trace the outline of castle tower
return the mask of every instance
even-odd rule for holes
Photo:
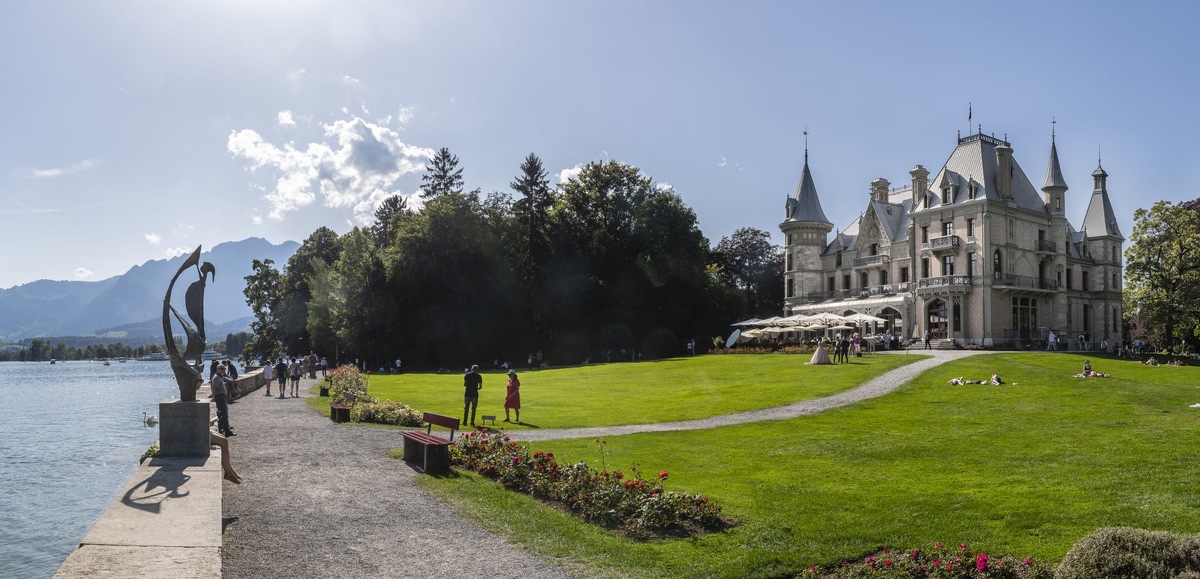
[[[1121,285],[1123,276],[1122,255],[1124,238],[1120,231],[1108,195],[1106,183],[1108,175],[1098,161],[1098,167],[1093,173],[1094,187],[1082,225],[1086,235],[1085,244],[1093,264],[1087,289],[1094,296],[1090,316],[1090,324],[1093,340],[1108,338],[1110,344],[1119,343],[1122,337],[1121,317],[1122,313]]]
[[[834,225],[825,217],[809,167],[807,143],[806,143],[803,169],[795,193],[787,199],[785,206],[785,219],[779,226],[785,238],[785,303],[783,315],[791,315],[791,307],[809,302],[809,296],[823,291],[822,282],[822,263],[821,256],[827,244],[827,237]]]
[[[1068,239],[1069,225],[1065,215],[1066,204],[1065,193],[1069,188],[1062,173],[1056,148],[1056,134],[1052,127],[1052,144],[1048,163],[1046,179],[1042,187],[1043,197],[1047,211],[1051,216],[1049,227],[1044,239],[1038,239],[1038,253],[1042,258],[1041,269],[1043,278],[1060,284],[1062,275],[1067,270],[1067,256],[1070,249]],[[1067,307],[1069,307],[1064,284],[1054,295],[1052,311],[1054,314],[1050,322],[1050,328],[1061,333],[1068,325]]]

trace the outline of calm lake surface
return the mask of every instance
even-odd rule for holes
[[[104,366],[102,362],[80,361],[75,362],[41,363],[0,362],[0,400],[4,406],[0,429],[0,577],[28,578],[51,577],[131,478],[143,453],[158,437],[157,427],[145,427],[142,412],[157,415],[160,400],[179,397],[169,362],[132,361]]]

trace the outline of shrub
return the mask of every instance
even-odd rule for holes
[[[529,452],[528,448],[512,441],[501,432],[478,431],[466,433],[451,449],[451,459],[454,464],[495,480],[506,487],[559,505],[587,521],[617,530],[633,538],[646,539],[669,535],[692,535],[729,526],[734,523],[722,517],[720,506],[701,495],[665,491],[663,486],[669,475],[666,471],[646,480],[637,466],[631,468],[629,478],[621,471],[596,471],[583,462],[560,466],[552,452]]]
[[[376,401],[368,393],[369,376],[362,373],[353,365],[343,365],[329,373],[330,391],[332,397],[331,404],[347,404],[346,392],[353,392],[356,403],[372,403]]]
[[[905,551],[890,551],[887,547],[856,562],[843,561],[840,565],[824,568],[814,565],[802,572],[798,577],[802,579],[897,579],[901,578],[940,579],[960,578],[983,579],[1050,579],[1053,575],[1050,565],[1027,558],[1022,560],[1009,555],[997,556],[970,550],[966,544],[959,544],[957,548],[944,546],[940,542],[934,544],[933,549],[913,549]]]
[[[161,451],[160,446],[158,441],[156,441],[149,446],[149,447],[143,454],[139,460],[139,464],[144,463],[148,458],[152,458],[160,456]]]
[[[406,426],[421,426],[423,422],[423,414],[407,405],[395,400],[385,400],[374,402],[358,402],[350,410],[350,420],[356,422],[363,422],[387,424]]]
[[[1098,529],[1081,539],[1070,549],[1057,569],[1055,576],[1060,579],[1078,579],[1099,577],[1152,579],[1177,577],[1187,573],[1195,574],[1200,573],[1200,535],[1180,536],[1167,532],[1118,527]]]

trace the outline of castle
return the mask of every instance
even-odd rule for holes
[[[856,220],[830,237],[834,225],[826,218],[809,168],[807,144],[799,185],[786,202],[786,218],[779,226],[785,238],[785,315],[829,312],[841,315],[864,313],[888,320],[873,329],[881,335],[886,329],[902,340],[923,337],[926,330],[940,346],[973,344],[989,347],[1043,347],[1050,332],[1078,347],[1081,334],[1088,337],[1089,347],[1119,344],[1122,338],[1122,237],[1106,189],[1107,174],[1099,164],[1093,174],[1093,188],[1080,230],[1066,219],[1068,186],[1060,168],[1053,132],[1045,180],[1039,193],[1014,158],[1010,142],[980,133],[957,139],[957,146],[934,176],[920,164],[909,171],[910,185],[894,188],[883,178],[872,180],[865,209]]]

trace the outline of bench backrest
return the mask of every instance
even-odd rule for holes
[[[431,432],[432,426],[435,425],[441,426],[451,430],[450,440],[453,442],[454,432],[460,428],[459,420],[454,417],[425,412],[423,416],[423,421],[429,424],[426,432]]]

